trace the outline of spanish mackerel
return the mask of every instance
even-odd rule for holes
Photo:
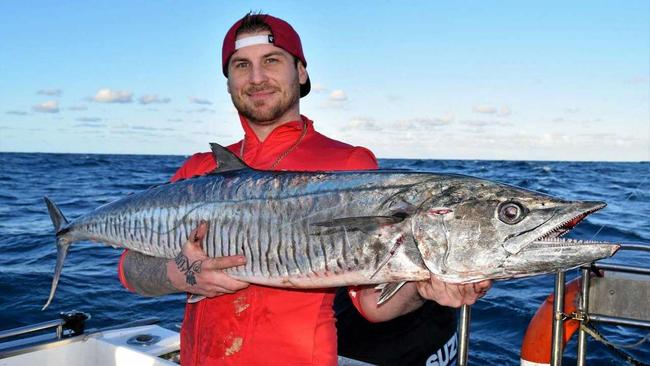
[[[207,221],[208,229],[203,247],[209,257],[244,255],[247,260],[245,265],[224,270],[232,277],[255,284],[291,288],[318,288],[379,283],[383,288],[380,302],[386,301],[404,282],[427,279],[432,275],[450,283],[468,283],[488,279],[503,279],[527,276],[566,269],[612,255],[620,247],[615,244],[560,239],[564,234],[589,214],[604,207],[602,202],[568,201],[508,185],[468,176],[391,170],[336,172],[309,172],[263,171],[252,169],[223,147],[212,143],[212,150],[219,167],[210,174],[150,188],[102,206],[69,222],[51,200],[45,199],[57,236],[57,260],[50,294],[45,309],[53,298],[69,245],[79,241],[92,241],[136,251],[155,257],[173,258],[179,253],[189,234],[202,221]]]

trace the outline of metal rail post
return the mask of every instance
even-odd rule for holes
[[[468,357],[469,335],[469,327],[471,315],[471,305],[463,305],[460,310],[459,331],[459,336],[458,359],[457,366],[468,366]]]
[[[582,280],[581,285],[581,297],[578,305],[579,319],[581,325],[585,324],[587,320],[586,318],[589,304],[589,302],[590,270],[583,268],[581,271],[581,276]],[[577,366],[586,366],[587,340],[587,334],[581,326],[578,334],[577,357]]]
[[[561,366],[562,362],[563,346],[563,340],[564,334],[563,329],[564,311],[565,277],[565,272],[560,271],[556,273],[555,282],[553,309],[552,342],[551,361],[551,366]]]

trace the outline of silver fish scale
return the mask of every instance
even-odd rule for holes
[[[210,175],[155,187],[103,206],[77,219],[68,226],[70,234],[75,240],[91,240],[138,251],[152,256],[172,258],[179,253],[190,232],[203,219],[210,225],[203,246],[209,256],[245,255],[247,259],[247,265],[229,269],[229,273],[243,277],[255,276],[276,277],[320,275],[324,273],[341,273],[349,269],[371,269],[379,263],[388,250],[371,252],[364,248],[377,239],[371,233],[341,228],[321,228],[332,232],[320,235],[318,223],[329,222],[334,219],[377,215],[387,204],[386,199],[413,185],[431,180],[431,176],[412,173],[399,173],[380,175],[364,172],[308,174],[284,172],[267,172],[252,171],[243,173]]]

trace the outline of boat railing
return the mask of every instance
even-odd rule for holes
[[[580,322],[577,350],[577,366],[586,366],[588,323],[596,322],[644,328],[650,328],[650,307],[640,305],[646,304],[650,290],[650,268],[606,263],[594,263],[581,267],[581,292],[576,312],[571,314],[565,314],[564,306],[565,272],[557,272],[555,280],[555,290],[553,308],[553,324],[551,358],[551,366],[561,366],[563,350],[563,323],[568,319],[574,319]],[[650,245],[644,244],[621,244],[621,250],[650,252]],[[634,303],[638,306],[629,306]]]
[[[7,330],[0,331],[0,340],[29,335],[33,333],[55,328],[56,330],[56,338],[60,339],[80,334],[84,332],[86,320],[90,319],[90,315],[86,313],[77,311],[69,311],[71,312],[60,313],[60,319],[52,320]]]
[[[650,288],[650,268],[611,264],[593,263],[589,265],[581,267],[582,284],[580,300],[577,313],[571,314],[566,314],[564,308],[566,271],[556,272],[554,289],[551,361],[551,366],[561,366],[562,362],[564,331],[564,322],[568,319],[575,319],[580,321],[581,325],[578,337],[578,366],[586,366],[586,342],[587,332],[585,326],[590,322],[598,322],[646,328],[650,328],[650,306],[640,306],[634,307],[641,312],[630,314],[629,307],[622,306],[621,303],[605,303],[598,307],[593,300],[590,307],[590,299],[605,297],[603,292],[625,300],[622,301],[639,304],[646,304]],[[471,306],[463,305],[460,310],[459,329],[458,357],[457,362],[458,366],[468,366],[469,330],[471,314]],[[650,244],[621,244],[621,250],[632,250],[650,252]],[[592,277],[592,273],[600,274],[606,271],[608,274],[617,273],[625,273],[635,276],[634,278],[616,277],[614,281],[610,281],[612,276]],[[602,285],[609,284],[615,286],[615,290]],[[603,315],[604,309],[612,310]],[[599,282],[599,286],[594,286],[593,282]]]

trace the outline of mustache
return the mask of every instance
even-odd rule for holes
[[[246,88],[245,91],[247,94],[260,92],[275,91],[279,91],[279,88],[276,87],[269,84],[261,84],[259,85],[252,85]]]

